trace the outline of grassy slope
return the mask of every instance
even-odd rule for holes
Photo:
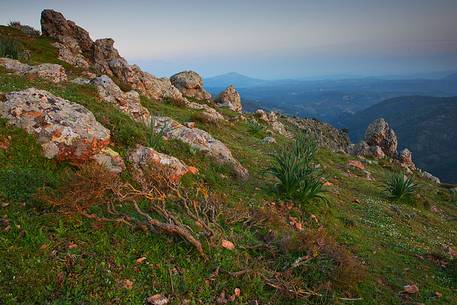
[[[64,217],[35,199],[34,194],[40,186],[58,187],[64,174],[77,170],[73,166],[44,159],[34,138],[0,120],[0,140],[11,137],[11,143],[7,150],[0,150],[0,215],[3,219],[0,236],[0,304],[60,304],[99,303],[141,304],[148,295],[165,292],[177,304],[184,299],[190,299],[192,304],[213,304],[221,291],[231,292],[236,287],[241,287],[241,297],[234,303],[245,304],[257,299],[260,304],[402,304],[406,303],[445,304],[457,303],[455,275],[426,256],[433,254],[441,254],[443,245],[457,245],[456,223],[457,208],[450,204],[447,192],[421,180],[420,195],[409,204],[396,204],[387,200],[380,185],[392,165],[388,163],[366,165],[376,181],[365,180],[363,173],[353,170],[347,178],[347,156],[322,150],[319,154],[319,160],[333,186],[328,187],[328,204],[316,202],[309,205],[303,213],[296,209],[280,209],[279,203],[273,206],[272,181],[261,172],[268,164],[267,154],[273,147],[261,144],[260,138],[251,134],[246,123],[226,124],[219,126],[198,124],[230,147],[234,155],[250,170],[251,178],[245,184],[233,179],[229,169],[216,165],[206,157],[177,142],[164,143],[163,151],[170,153],[199,168],[201,173],[196,179],[206,184],[210,192],[222,200],[219,222],[224,229],[224,237],[236,243],[235,252],[204,244],[211,259],[206,263],[183,241],[162,235],[146,234],[128,227],[95,223],[79,217]],[[362,262],[363,280],[349,289],[342,285],[337,285],[323,296],[311,298],[293,298],[266,285],[262,277],[269,270],[282,270],[305,253],[298,248],[283,250],[280,244],[266,244],[264,237],[270,229],[278,236],[295,238],[298,234],[288,223],[288,216],[296,216],[304,225],[306,230],[316,230],[320,225]],[[69,84],[57,85],[38,80],[29,80],[0,71],[0,91],[6,92],[31,87],[42,88],[65,98],[82,104],[94,112],[98,120],[112,131],[115,149],[125,156],[128,149],[138,143],[145,143],[147,130],[114,108],[98,101],[93,87]],[[326,270],[331,267],[323,257],[293,271],[293,277],[303,287],[309,287],[315,290],[329,280]],[[196,112],[171,105],[143,99],[143,103],[155,114],[169,115],[182,122],[191,119]],[[55,62],[55,53],[48,40],[23,38],[32,48],[33,62]],[[416,283],[421,293],[410,298],[399,294],[405,284]],[[223,271],[212,281],[210,276],[218,266],[227,271],[250,270],[237,278]],[[252,216],[271,215],[265,222],[246,222],[241,216],[248,213]],[[125,278],[133,281],[133,289],[122,288]],[[362,301],[346,301],[339,299],[346,296],[361,297]],[[144,256],[147,262],[139,265],[134,260]],[[68,249],[69,242],[77,244],[76,248]],[[1,27],[3,33],[18,34]],[[444,294],[440,299],[435,296],[436,291]],[[314,221],[312,215],[316,216],[320,223]],[[438,212],[430,211],[436,205]]]

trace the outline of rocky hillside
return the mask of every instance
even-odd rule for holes
[[[419,167],[423,168],[444,180],[450,183],[457,183],[457,135],[454,131],[457,127],[457,97],[442,98],[422,96],[411,96],[390,99],[380,103],[346,118],[341,126],[347,127],[353,140],[360,140],[364,135],[364,131],[368,123],[379,117],[385,118],[396,131],[400,142],[400,147],[407,147],[413,151],[415,156],[415,161]]]
[[[158,78],[127,62],[115,48],[112,38],[92,40],[88,32],[56,11],[44,10],[41,16],[41,33],[18,23],[0,27],[0,304],[421,304],[457,304],[457,205],[457,195],[441,186],[434,177],[418,169],[409,150],[398,152],[399,141],[394,130],[384,119],[371,122],[361,143],[351,145],[346,132],[315,120],[299,119],[259,109],[253,114],[243,112],[242,97],[233,85],[213,97],[205,88],[202,78],[194,71],[182,71],[169,78]],[[386,186],[395,172],[402,182],[414,180],[400,195]]]

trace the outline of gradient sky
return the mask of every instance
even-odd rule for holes
[[[390,75],[428,72],[444,70],[457,70],[457,0],[234,0],[226,1],[214,0],[170,1],[160,0],[138,1],[85,1],[44,1],[0,0],[0,23],[5,24],[14,19],[38,28],[41,9],[53,8],[89,31],[93,39],[107,37],[113,37],[120,52],[131,63],[136,63],[157,76],[168,76],[182,70],[193,69],[206,77],[233,71],[260,78],[293,78],[329,75]]]

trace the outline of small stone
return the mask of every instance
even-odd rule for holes
[[[161,294],[156,294],[147,298],[147,303],[151,305],[165,305],[169,303],[169,299],[167,298]]]
[[[419,292],[419,289],[416,284],[410,284],[412,285],[408,285],[404,286],[404,292],[408,293],[409,294],[415,294]]]
[[[364,170],[365,168],[365,167],[361,161],[355,160],[349,160],[347,164],[348,164],[348,166],[356,168],[360,170]]]
[[[230,241],[223,239],[221,241],[221,246],[226,249],[230,250],[234,250],[235,249],[235,245]]]

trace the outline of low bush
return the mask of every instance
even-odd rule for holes
[[[385,190],[390,198],[396,200],[401,200],[409,197],[415,192],[417,185],[415,184],[412,176],[408,177],[401,173],[395,173],[389,177],[385,185]]]
[[[300,133],[293,143],[284,145],[280,147],[270,155],[272,159],[272,165],[266,170],[278,180],[277,186],[277,190],[280,195],[286,199],[291,199],[298,200],[302,203],[306,203],[315,198],[319,199],[326,200],[323,194],[323,184],[321,180],[321,172],[315,168],[315,157],[317,150],[317,146],[316,141]]]

